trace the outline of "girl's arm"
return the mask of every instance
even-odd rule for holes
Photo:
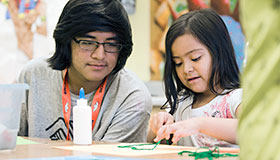
[[[237,129],[238,123],[238,119],[217,118],[207,117],[201,117],[201,119],[200,132],[216,138],[220,140],[223,140],[234,144],[238,143],[236,141]]]
[[[217,118],[207,117],[195,117],[197,118],[193,118],[186,120],[177,122],[173,124],[169,125],[165,125],[160,128],[157,133],[157,137],[153,140],[156,141],[156,142],[164,138],[169,139],[170,134],[174,134],[172,140],[173,143],[176,143],[180,138],[192,135],[198,133],[203,133],[212,137],[232,143],[236,144],[236,136],[238,123],[238,119]],[[238,108],[237,107],[236,113],[238,112]]]

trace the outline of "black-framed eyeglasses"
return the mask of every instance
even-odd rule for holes
[[[82,40],[78,40],[75,38],[72,39],[78,44],[80,48],[86,50],[86,51],[90,51],[94,52],[99,46],[99,45],[103,45],[104,51],[110,53],[119,53],[122,48],[122,45],[121,44],[105,42],[106,43],[95,42],[97,41]]]

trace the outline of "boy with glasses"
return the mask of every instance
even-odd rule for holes
[[[73,135],[72,111],[78,98],[80,88],[84,88],[88,101],[88,105],[92,107],[92,118],[93,140],[98,141],[131,142],[146,142],[148,122],[152,106],[151,97],[149,92],[143,83],[135,75],[123,68],[127,59],[130,55],[132,50],[132,41],[131,28],[127,14],[121,4],[118,0],[69,0],[62,12],[53,35],[56,43],[56,49],[54,55],[46,61],[42,61],[34,60],[28,63],[21,73],[19,82],[24,83],[28,83],[30,87],[26,103],[23,107],[19,135],[35,137],[48,138],[55,140],[72,140]]]

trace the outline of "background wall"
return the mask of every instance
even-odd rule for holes
[[[150,47],[150,5],[149,0],[136,0],[136,8],[135,13],[128,16],[131,22],[133,35],[133,43],[134,43],[132,55],[128,59],[126,67],[127,68],[133,71],[144,81],[148,81],[150,78],[150,73],[149,69],[150,59],[149,53]],[[25,63],[29,60],[25,54],[17,48],[17,40],[12,20],[6,20],[5,16],[7,9],[5,5],[0,3],[0,83],[14,83],[17,77]],[[47,7],[46,15],[47,21],[47,29],[48,33],[47,37],[34,33],[34,39],[33,43],[34,47],[34,57],[48,57],[52,55],[54,51],[54,41],[52,37],[53,31],[63,7],[68,0],[45,0]]]
[[[7,7],[3,4],[0,3],[0,83],[4,84],[7,83],[14,83],[22,68],[29,60],[27,56],[25,55],[23,51],[19,50],[17,46],[17,40],[15,32],[13,23],[11,19],[6,20],[6,15]],[[34,58],[43,57],[49,57],[53,53],[55,46],[54,39],[53,41],[52,35],[59,16],[62,11],[63,6],[66,4],[67,0],[46,0],[47,6],[46,10],[47,28],[47,37],[35,33],[33,37],[34,54]],[[36,30],[35,26],[32,26],[32,30],[35,31]]]
[[[151,28],[151,44],[150,42],[151,50],[150,52],[151,56],[151,65],[150,63],[151,71],[150,80],[162,80],[164,70],[165,54],[165,36],[171,24],[181,15],[190,11],[197,10],[205,8],[211,8],[215,10],[221,17],[224,21],[230,34],[233,45],[235,51],[237,63],[239,67],[240,71],[242,71],[242,67],[244,56],[245,43],[245,39],[242,31],[242,27],[239,22],[239,0],[151,0],[150,6],[151,10],[150,14],[151,14],[150,22]]]
[[[129,16],[132,25],[133,37],[133,44],[134,42],[133,52],[131,56],[128,60],[126,67],[131,70],[135,72],[142,80],[146,81],[150,80],[150,72],[149,68],[150,62],[150,0],[136,0],[136,9],[135,13]]]

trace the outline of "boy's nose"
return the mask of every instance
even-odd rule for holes
[[[97,45],[99,46],[95,49],[96,50],[92,52],[91,55],[92,58],[101,59],[103,59],[105,55],[105,53],[103,45]]]

